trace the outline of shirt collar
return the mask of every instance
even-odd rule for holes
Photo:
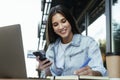
[[[71,44],[71,45],[76,46],[80,46],[81,36],[80,34],[74,34]]]
[[[81,36],[80,34],[75,34],[74,33],[73,38],[70,44],[71,45],[76,46],[80,46]],[[58,38],[54,44],[53,42],[53,46],[52,44],[51,48],[56,47],[57,47],[60,41],[60,38]]]

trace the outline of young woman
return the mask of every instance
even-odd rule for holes
[[[106,74],[106,70],[103,65],[102,59],[99,47],[95,40],[90,37],[86,36],[82,36],[79,31],[79,30],[76,25],[75,21],[73,17],[68,10],[68,9],[60,5],[54,6],[56,7],[51,8],[50,12],[48,16],[48,22],[46,28],[46,38],[48,46],[48,48],[46,52],[46,55],[47,59],[43,61],[40,61],[37,56],[37,60],[39,61],[39,70],[46,70],[46,75],[58,76],[75,75],[82,75],[99,76],[103,76]],[[45,64],[47,61],[51,61],[49,63]]]

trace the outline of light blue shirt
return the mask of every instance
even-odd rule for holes
[[[106,69],[104,68],[101,54],[99,47],[96,41],[92,38],[87,36],[83,36],[79,34],[74,34],[73,38],[71,42],[67,47],[64,54],[63,59],[64,57],[64,67],[62,68],[56,66],[56,56],[58,52],[58,50],[60,39],[57,39],[55,43],[49,45],[47,50],[46,53],[47,58],[51,60],[53,63],[50,68],[50,70],[53,76],[59,76],[74,75],[74,73],[73,75],[74,71],[80,69],[82,67],[87,65],[90,66],[92,70],[101,72],[101,73],[104,77],[106,74]],[[87,59],[90,62],[86,62]],[[86,65],[84,65],[85,63]]]

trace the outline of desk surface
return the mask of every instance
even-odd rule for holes
[[[60,76],[52,77],[54,76],[49,76],[45,79],[37,79],[39,78],[31,79],[0,79],[1,80],[109,80],[109,78],[108,77],[104,77],[92,76]]]
[[[104,77],[94,76],[60,76],[54,77],[48,76],[47,79],[52,80],[109,80],[109,78],[108,77]]]

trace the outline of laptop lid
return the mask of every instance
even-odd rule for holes
[[[12,25],[1,27],[0,28],[0,78],[27,78],[26,71],[25,59],[24,54],[23,46],[22,41],[21,28],[19,24],[14,24],[16,25]]]

